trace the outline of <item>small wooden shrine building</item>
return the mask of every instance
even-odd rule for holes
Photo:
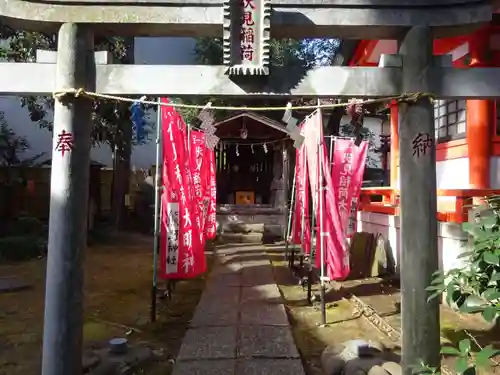
[[[217,203],[224,205],[262,205],[276,207],[284,207],[289,198],[293,172],[293,164],[291,159],[294,155],[293,143],[284,124],[277,120],[252,112],[244,111],[223,119],[215,124],[216,135],[221,139],[215,151],[216,159]]]

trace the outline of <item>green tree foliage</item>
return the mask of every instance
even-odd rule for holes
[[[29,32],[13,29],[4,25],[0,25],[0,59],[18,62],[35,62],[37,49],[55,51],[57,47],[57,35],[34,32]],[[93,120],[92,143],[97,144],[108,144],[112,149],[121,143],[124,136],[125,127],[130,126],[130,116],[129,103],[120,103],[100,100],[93,103]],[[21,98],[21,105],[28,109],[31,120],[36,123],[42,128],[52,131],[52,116],[54,105],[53,97],[30,96]],[[116,62],[125,64],[132,62],[128,52],[131,48],[131,41],[124,38],[116,37],[107,38],[99,37],[95,39],[95,47],[96,51],[108,50]]]
[[[463,267],[453,269],[444,274],[439,271],[435,273],[431,285],[426,289],[430,292],[429,300],[436,298],[446,292],[446,300],[449,305],[462,313],[471,314],[480,314],[486,321],[496,323],[500,312],[500,197],[485,198],[485,204],[474,208],[475,215],[474,220],[463,224],[461,228],[471,236],[470,250],[460,255],[463,262]],[[458,347],[446,346],[442,348],[441,354],[456,357],[456,372],[460,374],[475,374],[478,368],[483,368],[488,366],[492,363],[491,358],[500,354],[499,350],[490,345],[482,348],[472,335],[468,334],[469,338],[460,341]],[[419,364],[414,371],[423,374],[438,374],[439,370]]]
[[[39,165],[39,159],[46,153],[41,153],[28,158],[24,157],[25,152],[29,150],[30,146],[28,141],[25,137],[19,136],[10,128],[4,116],[4,112],[0,112],[0,167],[2,167],[4,174],[4,179],[0,184],[0,196],[4,202],[0,206],[4,207],[1,213],[3,219],[9,219],[13,210],[12,209],[14,191],[19,188],[23,189],[26,185],[26,169],[32,167]]]
[[[270,43],[270,69],[278,67],[285,67],[291,70],[304,72],[312,67],[316,65],[327,65],[331,63],[338,47],[338,41],[334,40],[313,40],[299,41],[291,39],[284,39],[276,40],[272,39]],[[195,49],[195,54],[196,62],[201,65],[221,65],[223,61],[223,54],[222,39],[218,38],[198,38]],[[219,98],[209,97],[198,97],[194,98],[183,98],[182,101],[178,99],[176,101],[185,103],[203,105],[210,101],[214,105],[250,106],[281,105],[286,105],[286,99],[279,101],[275,99],[267,99],[263,98],[255,99],[239,99],[223,100]],[[199,111],[195,109],[181,109],[180,111],[188,123],[194,122]],[[216,117],[224,117],[228,114],[223,111],[217,111]],[[331,54],[329,58],[325,57]]]
[[[24,137],[16,135],[10,127],[5,119],[4,113],[0,111],[0,166],[9,168],[18,167],[16,168],[35,166],[37,162],[45,153],[41,153],[29,158],[23,158],[22,155],[31,148],[27,139]]]
[[[128,192],[130,168],[130,162],[132,139],[130,103],[99,100],[93,101],[91,142],[95,144],[108,144],[113,154],[114,164],[113,185],[111,197],[113,222],[117,227],[121,226],[123,215],[125,211],[125,196]],[[30,62],[35,61],[37,49],[53,51],[57,49],[57,35],[34,32],[29,32],[13,29],[4,25],[0,25],[0,58],[11,61],[22,62]],[[42,128],[52,131],[53,126],[52,119],[54,101],[52,97],[31,96],[21,98],[21,105],[29,111],[30,118]],[[133,38],[109,37],[96,37],[94,43],[96,51],[110,51],[115,62],[124,64],[133,63]]]

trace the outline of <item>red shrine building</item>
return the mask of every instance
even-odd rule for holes
[[[461,223],[469,220],[467,206],[474,198],[500,192],[500,112],[499,101],[489,100],[438,100],[434,101],[435,111],[436,155],[438,210],[438,241],[442,264],[445,270],[457,266],[456,256],[465,250],[464,245],[469,238],[461,229]],[[363,203],[358,217],[358,231],[380,234],[386,239],[397,263],[399,256],[399,223],[398,112],[396,102],[388,105],[390,113],[390,150],[388,167],[390,171],[390,188],[371,188],[363,189],[362,196]],[[473,69],[477,67],[500,67],[500,28],[494,20],[491,24],[482,26],[472,34],[445,39],[434,40],[434,55],[451,54],[454,68]],[[361,40],[350,46],[350,52],[343,52],[343,65],[376,67],[382,54],[397,54],[397,40]]]

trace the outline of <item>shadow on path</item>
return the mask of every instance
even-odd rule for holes
[[[300,357],[291,332],[290,325],[279,289],[274,278],[272,267],[263,245],[253,245],[254,249],[238,244],[218,247],[216,253],[217,263],[208,279],[206,287],[182,344],[172,375],[212,374],[233,375],[257,374],[268,375],[303,375],[304,371]]]

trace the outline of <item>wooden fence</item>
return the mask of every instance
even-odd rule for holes
[[[50,195],[50,180],[51,168],[12,168],[8,171],[7,168],[0,168],[0,215],[5,215],[6,211],[6,205],[8,205],[9,216],[14,217],[24,214],[42,219],[47,219],[49,215]],[[99,171],[101,203],[101,211],[105,212],[110,210],[111,206],[111,191],[113,174],[112,170],[103,169]],[[135,172],[131,172],[129,192],[133,196],[143,182],[146,176],[142,170]],[[12,187],[7,189],[6,185],[9,181]]]

